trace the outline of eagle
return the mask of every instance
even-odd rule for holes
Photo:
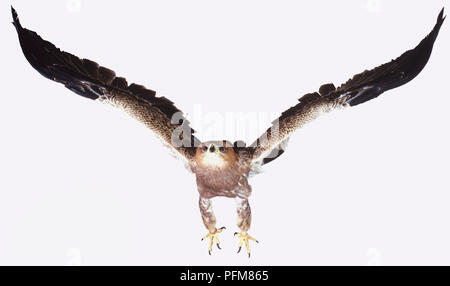
[[[215,243],[220,250],[219,235],[226,227],[216,227],[216,219],[213,211],[212,198],[220,196],[235,199],[237,211],[237,226],[240,231],[233,234],[239,238],[238,254],[244,245],[250,258],[250,241],[259,242],[248,233],[252,219],[250,205],[248,199],[252,192],[249,177],[260,172],[262,166],[278,158],[285,152],[290,135],[316,118],[331,111],[352,107],[374,99],[386,91],[400,86],[410,81],[420,73],[428,61],[440,29],[445,19],[443,7],[440,12],[432,31],[414,48],[387,63],[355,75],[337,88],[333,83],[324,84],[315,92],[309,93],[299,98],[296,104],[283,112],[262,135],[249,145],[242,141],[231,142],[227,140],[211,141],[202,141],[197,138],[196,133],[183,113],[167,97],[157,97],[155,91],[135,83],[129,84],[124,77],[116,76],[115,72],[87,59],[82,59],[58,48],[50,42],[43,39],[35,32],[22,27],[15,9],[11,7],[13,23],[16,29],[23,54],[32,67],[45,77],[62,84],[73,92],[85,98],[114,106],[125,111],[153,131],[177,158],[183,160],[187,168],[195,175],[199,198],[199,207],[202,220],[208,232],[201,240],[208,239],[208,252],[210,256]]]

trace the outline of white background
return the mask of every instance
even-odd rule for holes
[[[114,108],[76,96],[62,86],[40,76],[23,58],[11,20],[9,1],[2,1],[0,27],[2,36],[0,126],[0,265],[7,265],[331,265],[381,265],[450,264],[450,184],[448,179],[450,158],[448,70],[448,52],[450,48],[449,19],[444,24],[429,63],[415,80],[366,104],[328,115],[312,123],[292,136],[287,153],[269,165],[264,173],[251,179],[253,220],[249,233],[261,241],[259,245],[252,244],[252,258],[248,259],[244,253],[236,254],[238,240],[231,234],[237,230],[234,200],[219,198],[213,201],[219,226],[228,226],[221,235],[222,251],[214,249],[211,258],[207,252],[207,243],[199,240],[206,232],[200,217],[195,180],[147,129]],[[442,7],[450,8],[449,1],[217,1],[15,1],[22,24],[63,49],[111,68],[131,82],[143,84],[170,98],[191,118],[196,106],[222,116],[229,112],[279,112],[295,104],[300,95],[316,91],[322,83],[333,82],[338,86],[354,74],[386,62],[413,47],[431,30]],[[237,121],[236,133],[246,126]],[[220,139],[207,137],[199,134],[201,140]],[[196,122],[193,127],[203,127],[204,122]],[[267,118],[261,132],[273,118]]]

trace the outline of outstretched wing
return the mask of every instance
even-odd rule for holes
[[[289,136],[296,130],[323,114],[338,109],[350,106],[355,106],[375,98],[384,92],[407,83],[420,73],[426,64],[431,54],[434,43],[444,20],[443,13],[444,9],[442,9],[437,19],[437,22],[433,29],[415,48],[404,53],[396,59],[368,71],[368,70],[356,75],[336,89],[333,84],[326,84],[320,87],[319,92],[307,94],[300,98],[298,104],[283,112],[279,118],[273,122],[272,126],[254,142],[251,146],[246,148],[252,153],[251,160],[252,165],[263,165],[279,157],[284,151]]]
[[[188,163],[194,162],[195,148],[201,142],[193,135],[194,130],[190,128],[189,123],[178,108],[171,101],[164,97],[155,97],[156,92],[136,84],[128,85],[126,79],[115,75],[115,72],[87,59],[81,59],[69,53],[62,51],[49,42],[44,40],[36,33],[22,27],[16,12],[11,6],[14,25],[18,34],[21,47],[28,62],[40,73],[47,78],[63,84],[69,89],[78,94],[89,99],[102,101],[113,105],[122,109],[140,121],[156,133],[159,138],[172,149],[173,153]]]

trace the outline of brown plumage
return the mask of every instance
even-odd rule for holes
[[[21,27],[16,11],[12,9],[13,23],[17,30],[21,47],[26,58],[33,67],[45,77],[63,84],[72,91],[84,97],[110,104],[123,110],[144,124],[158,136],[173,152],[177,157],[183,159],[190,170],[195,174],[199,195],[199,206],[203,222],[209,232],[206,237],[210,238],[209,254],[214,240],[219,245],[217,236],[224,228],[216,229],[216,219],[213,212],[211,199],[218,196],[235,198],[237,207],[240,248],[245,242],[249,256],[250,252],[248,245],[249,240],[257,241],[247,234],[251,224],[251,211],[248,199],[252,191],[248,181],[249,175],[258,171],[261,166],[274,160],[285,152],[290,134],[323,114],[331,111],[360,104],[375,98],[386,91],[409,82],[423,69],[429,58],[440,28],[445,18],[442,10],[432,31],[413,49],[406,52],[396,59],[371,70],[356,75],[338,88],[331,84],[325,84],[319,88],[319,92],[309,93],[299,99],[299,103],[283,112],[267,131],[262,134],[253,144],[247,146],[241,141],[233,143],[226,141],[210,141],[201,143],[180,110],[166,97],[157,97],[154,91],[137,84],[128,85],[126,79],[118,76],[112,71],[86,59],[81,59],[69,53],[60,50],[51,43],[44,40],[34,32]]]

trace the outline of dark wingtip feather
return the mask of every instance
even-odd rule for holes
[[[16,11],[12,5],[11,6],[11,10],[13,19],[14,21],[17,17],[18,18],[17,12]]]
[[[13,20],[13,24],[16,28],[17,29],[22,28],[21,24],[20,23],[18,15],[16,11],[13,7],[12,5],[11,7],[11,11]]]
[[[339,88],[342,94],[346,93],[350,95],[347,101],[352,107],[375,98],[384,92],[407,83],[416,77],[423,69],[427,63],[431,55],[433,47],[446,16],[444,16],[444,8],[442,8],[439,14],[435,25],[432,30],[415,48],[404,53],[396,59],[369,71],[356,75]]]
[[[443,16],[444,11],[444,7],[443,7],[440,12],[438,16],[438,18],[437,22],[443,22],[445,20],[446,16]]]
[[[446,17],[445,15],[444,17],[444,7],[443,7],[440,12],[437,19],[437,24],[435,25],[439,25],[439,27],[441,26],[444,21]]]
[[[444,17],[444,7],[443,7],[440,12],[437,18],[437,20],[432,32],[430,34],[433,38],[435,40],[444,21],[446,17],[445,15]]]

